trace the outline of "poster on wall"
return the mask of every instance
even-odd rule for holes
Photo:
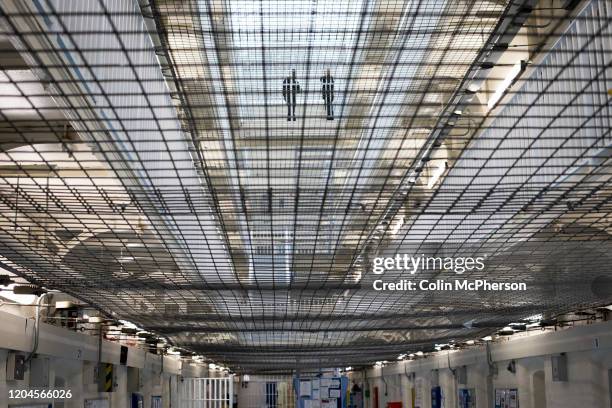
[[[309,397],[311,394],[312,389],[312,385],[310,380],[300,380],[300,397]]]
[[[509,408],[518,408],[518,390],[514,389],[516,390],[510,390],[509,395]]]
[[[109,401],[108,399],[86,399],[84,402],[84,408],[110,408]]]
[[[517,389],[495,389],[495,408],[519,408],[518,391]]]
[[[418,377],[415,381],[415,393],[414,404],[414,408],[424,408],[423,401],[423,379],[419,378]]]
[[[337,405],[338,403],[336,399],[324,399],[322,400],[321,401],[321,408],[337,408]]]
[[[463,388],[458,391],[459,404],[459,408],[476,408],[475,388]]]

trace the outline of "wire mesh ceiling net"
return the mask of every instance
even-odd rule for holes
[[[448,343],[481,337],[537,313],[545,316],[612,303],[612,276],[610,154],[611,2],[595,0],[569,18],[553,0],[547,31],[535,44],[508,43],[504,36],[520,29],[534,8],[534,1],[362,0],[158,0],[138,3],[126,0],[5,0],[0,6],[0,138],[0,250],[2,265],[37,284],[67,292],[118,318],[129,320],[179,346],[243,372],[280,372],[309,367],[359,366]],[[482,257],[486,268],[464,271],[461,279],[527,283],[527,291],[374,291],[373,259],[397,254],[431,257]],[[414,274],[402,269],[385,271],[385,282],[405,279],[450,280],[455,274],[435,268]],[[505,80],[495,69],[516,69],[522,77],[501,95],[487,85]],[[502,50],[509,58],[491,63],[493,53]]]

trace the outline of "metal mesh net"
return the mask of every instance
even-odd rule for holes
[[[167,337],[171,342],[242,371],[287,371],[298,367],[357,366],[446,343],[479,337],[525,317],[611,303],[610,152],[611,3],[595,1],[575,16],[551,12],[549,32],[535,44],[505,43],[504,33],[521,27],[534,2],[480,1],[252,0],[153,1],[97,0],[87,1],[2,2],[0,134],[2,146],[0,169],[0,251],[4,266],[43,286],[68,292],[110,313]],[[484,257],[486,268],[463,272],[461,279],[527,283],[528,291],[374,291],[373,258],[399,254],[430,257]],[[506,67],[524,74],[502,97],[496,89],[505,76],[479,81],[483,72]],[[456,276],[438,268],[413,275],[405,271],[386,271],[384,281],[407,279],[450,280]],[[517,59],[487,65],[488,58],[501,48]]]

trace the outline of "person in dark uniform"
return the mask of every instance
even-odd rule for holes
[[[283,81],[282,95],[287,105],[288,112],[287,115],[287,121],[296,121],[296,114],[295,116],[297,94],[301,92],[300,85],[296,79],[296,75],[295,70],[292,70],[292,73],[290,77],[286,77]]]
[[[320,78],[322,85],[321,91],[322,93],[322,98],[324,101],[326,108],[327,120],[334,120],[333,106],[334,94],[334,80],[330,73],[330,69],[327,69],[326,74]]]

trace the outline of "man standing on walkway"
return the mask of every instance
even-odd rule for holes
[[[334,120],[333,106],[334,94],[334,80],[330,73],[330,69],[327,69],[326,74],[320,78],[322,85],[322,97],[324,101],[326,108],[327,120]]]
[[[297,94],[301,92],[300,85],[296,79],[296,75],[295,70],[292,70],[292,73],[290,77],[286,77],[283,81],[282,95],[287,105],[288,112],[287,115],[287,121],[296,121],[296,117],[295,113],[297,101]]]

